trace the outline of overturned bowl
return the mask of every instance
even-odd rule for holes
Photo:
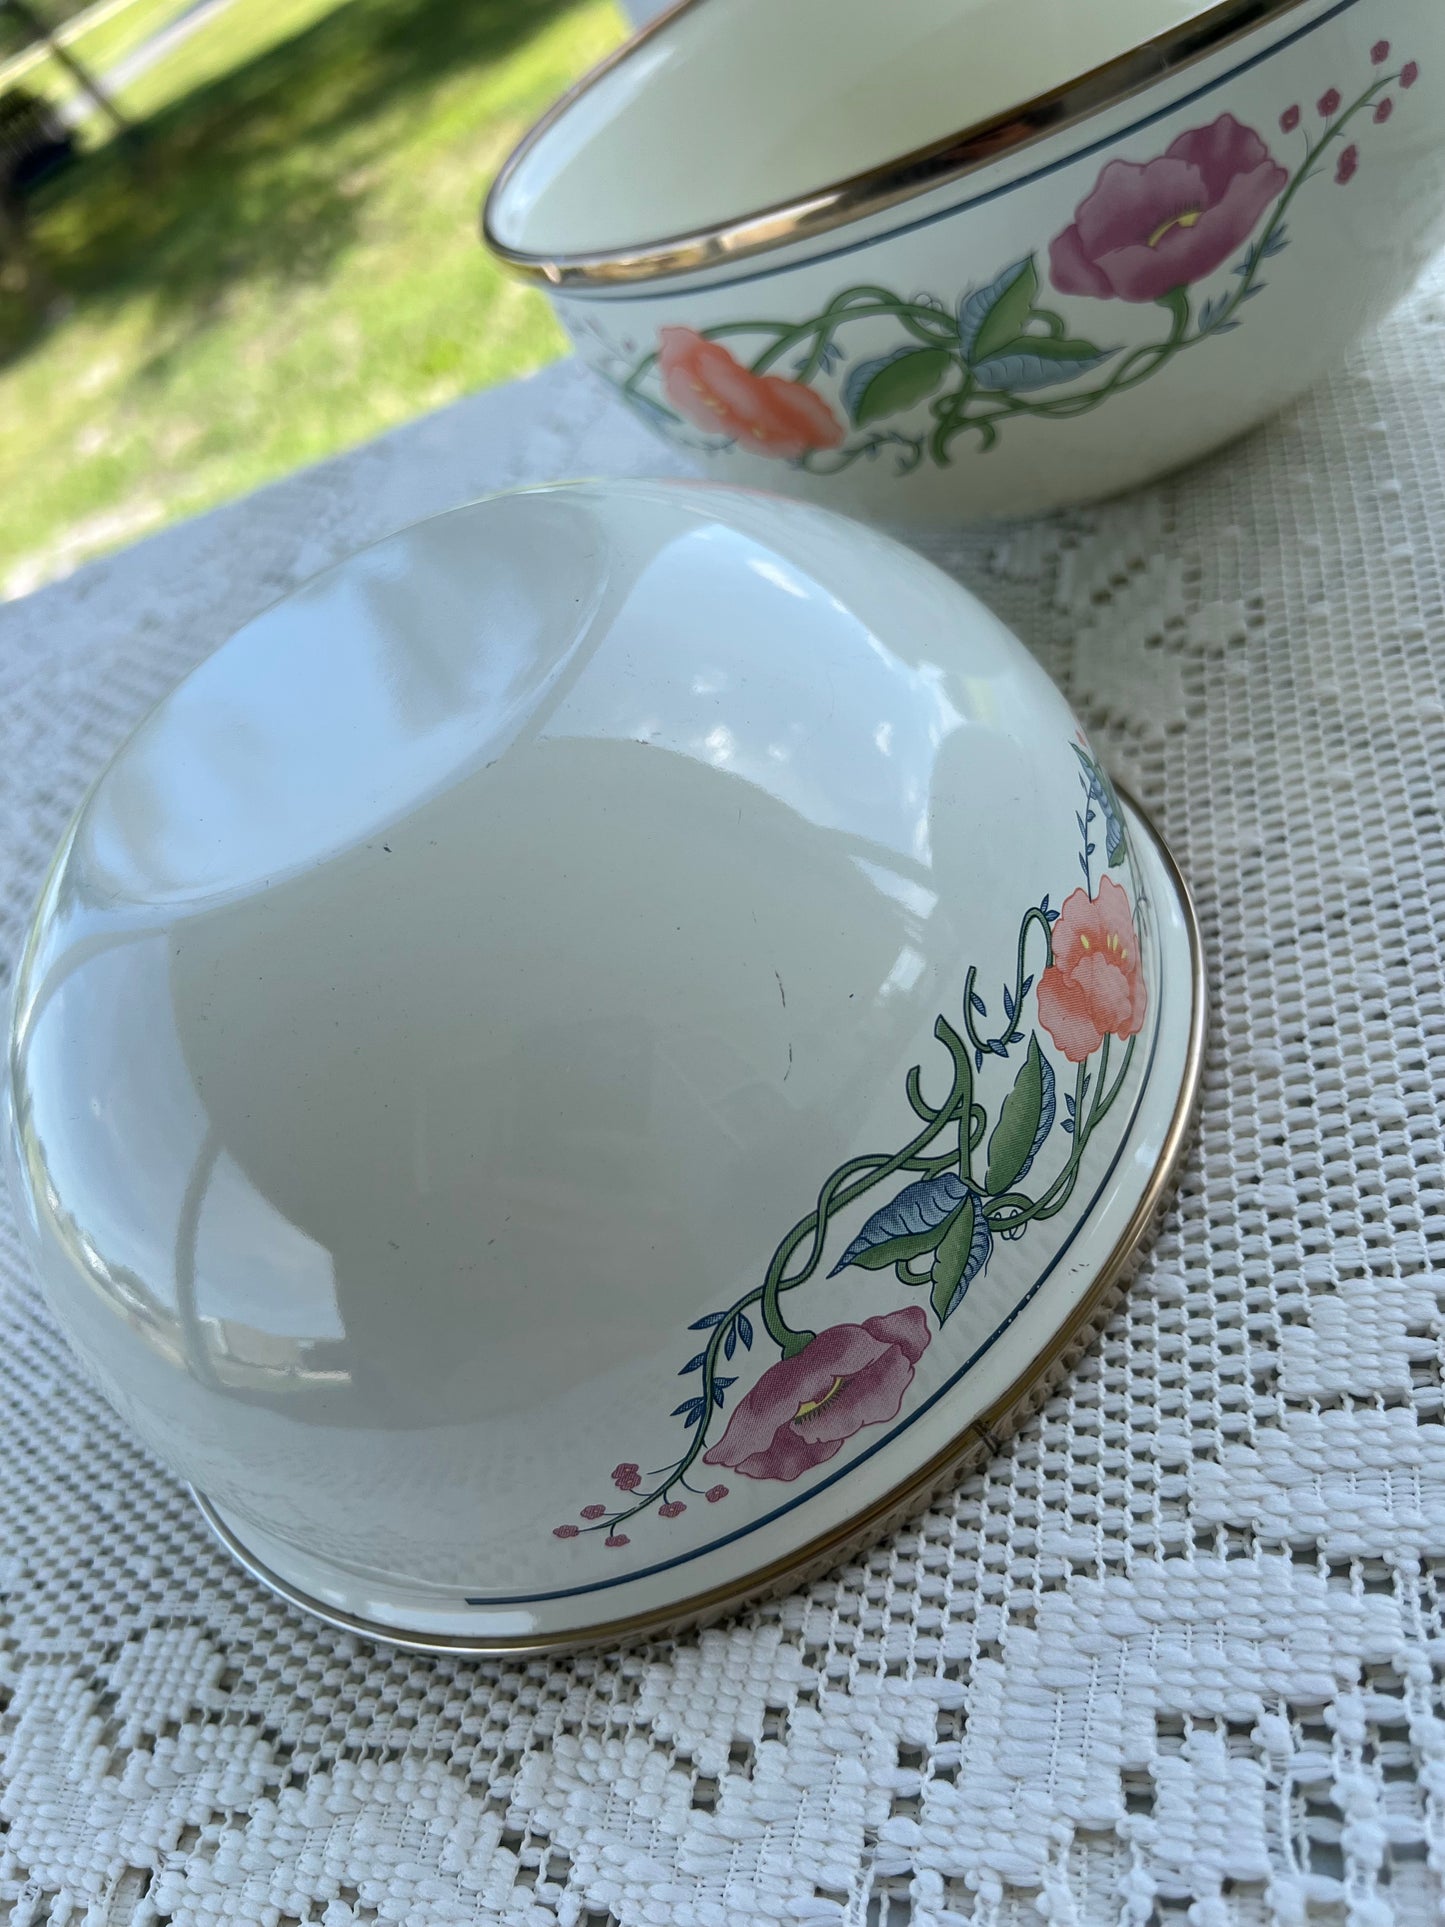
[[[692,451],[711,475],[778,488],[899,527],[1029,512],[1103,496],[1171,469],[1233,438],[1310,385],[1407,286],[1445,232],[1445,128],[1427,96],[1445,50],[1445,7],[1423,0],[913,0],[881,11],[868,0],[684,0],[590,76],[529,134],[500,175],[484,211],[485,238],[511,267],[546,284],[581,356],[668,440]]]
[[[8,1067],[20,1213],[54,1314],[115,1406],[198,1493],[216,1529],[273,1587],[341,1624],[420,1646],[520,1651],[680,1624],[819,1562],[930,1491],[962,1455],[990,1443],[1120,1274],[1164,1191],[1197,1078],[1202,1009],[1197,945],[1184,888],[1147,824],[1113,789],[1060,696],[1017,640],[953,581],[892,541],[810,507],[729,489],[661,484],[559,486],[499,496],[418,525],[349,560],[245,626],[151,714],[97,782],[58,852],[20,971]]]

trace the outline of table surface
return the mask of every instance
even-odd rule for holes
[[[1155,490],[1048,522],[935,537],[927,546],[1024,635],[1169,837],[1198,895],[1216,1004],[1199,1137],[1175,1205],[1130,1296],[1072,1382],[994,1463],[863,1563],[698,1638],[582,1660],[493,1665],[395,1655],[308,1623],[226,1564],[179,1491],[81,1382],[25,1274],[9,1218],[0,1221],[0,1902],[19,1926],[167,1921],[731,1927],[761,1921],[1021,1927],[1026,1923],[1438,1922],[1445,1914],[1445,1422],[1445,1026],[1439,925],[1445,906],[1445,268],[1323,389],[1259,435]],[[141,712],[170,682],[264,603],[371,537],[500,484],[572,474],[668,472],[673,461],[575,366],[563,364],[518,387],[480,396],[106,561],[0,613],[0,952],[11,969],[43,864],[89,779]]]

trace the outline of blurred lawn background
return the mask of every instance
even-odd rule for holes
[[[537,368],[566,346],[542,296],[505,279],[477,240],[482,193],[515,140],[550,100],[624,35],[614,0],[183,0],[134,0],[76,37],[73,48],[94,68],[116,74],[115,98],[139,129],[131,159],[94,113],[81,124],[82,157],[31,196],[29,231],[51,293],[40,310],[11,273],[0,278],[0,594],[19,595],[99,552],[354,444],[464,393]],[[72,86],[48,59],[26,70],[18,84],[62,100]],[[160,28],[170,33],[152,64],[128,77],[126,59]]]

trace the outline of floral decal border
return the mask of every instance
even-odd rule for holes
[[[1421,74],[1414,59],[1387,74],[1391,43],[1381,39],[1370,51],[1375,78],[1350,104],[1331,86],[1316,103],[1317,131],[1297,103],[1280,114],[1281,136],[1303,135],[1304,153],[1292,170],[1277,160],[1261,134],[1226,113],[1207,126],[1190,129],[1147,164],[1112,159],[1047,251],[1047,276],[1062,297],[1158,305],[1168,322],[1163,339],[1128,350],[1101,343],[1042,300],[1044,277],[1036,251],[951,303],[931,292],[904,298],[882,286],[850,286],[806,321],[736,320],[705,329],[664,326],[653,349],[639,358],[631,343],[615,348],[594,321],[580,324],[584,349],[630,404],[668,434],[708,453],[731,447],[785,461],[822,476],[889,452],[900,475],[931,463],[947,467],[957,438],[971,433],[986,453],[1012,418],[1070,421],[1156,376],[1178,356],[1241,326],[1245,305],[1266,290],[1265,267],[1290,244],[1287,217],[1298,193],[1332,166],[1334,183],[1346,187],[1361,166],[1356,124],[1384,125]],[[896,346],[850,359],[847,341],[860,324],[894,323]],[[1231,271],[1237,285],[1198,299],[1197,289],[1243,248]],[[724,340],[759,342],[750,359],[740,359]],[[814,383],[835,376],[831,398]],[[928,424],[913,425],[926,403]]]
[[[1082,797],[1076,814],[1083,882],[1055,909],[1047,896],[1021,914],[1012,968],[992,1021],[973,965],[965,976],[958,1022],[940,1013],[933,1031],[949,1066],[949,1084],[936,1102],[924,1091],[921,1065],[906,1075],[904,1095],[918,1127],[897,1150],[856,1155],[827,1176],[812,1208],[779,1242],[760,1285],[688,1326],[697,1347],[679,1369],[684,1395],[670,1414],[683,1433],[677,1457],[651,1472],[626,1459],[610,1473],[616,1498],[592,1500],[552,1532],[559,1541],[599,1533],[608,1548],[625,1548],[643,1515],[675,1521],[694,1500],[719,1504],[731,1490],[706,1467],[753,1479],[791,1483],[834,1457],[855,1433],[898,1416],[923,1354],[988,1268],[998,1239],[1019,1240],[1070,1203],[1090,1141],[1124,1087],[1149,1004],[1130,896],[1111,873],[1130,863],[1122,812],[1105,773],[1081,738],[1073,745]],[[813,1332],[790,1323],[784,1297],[821,1274],[829,1280],[853,1268],[892,1277],[912,1297],[852,1322]],[[985,1065],[996,1058],[1017,1068],[995,1109],[985,1101]],[[756,1346],[777,1355],[728,1410],[728,1400]],[[1058,1054],[1073,1068],[1073,1087],[1059,1108]],[[1045,1181],[1035,1175],[1055,1164],[1058,1139],[1069,1140],[1062,1162]],[[1116,1067],[1109,1062],[1114,1043],[1125,1046]]]

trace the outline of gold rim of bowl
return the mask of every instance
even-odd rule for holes
[[[488,247],[516,273],[555,288],[616,286],[698,273],[818,236],[923,195],[1105,111],[1242,38],[1305,7],[1311,0],[1221,0],[1192,17],[1053,89],[920,148],[802,196],[686,233],[615,249],[547,254],[511,247],[497,238],[497,216],[515,173],[550,131],[602,80],[705,0],[678,0],[582,77],[528,132],[504,164],[485,200],[481,232]]]
[[[1189,1041],[1175,1105],[1158,1160],[1124,1230],[1081,1302],[1022,1376],[948,1444],[896,1486],[837,1527],[810,1540],[783,1557],[721,1586],[636,1614],[556,1632],[506,1637],[422,1632],[368,1620],[314,1598],[275,1573],[242,1543],[205,1497],[192,1486],[191,1493],[212,1533],[242,1568],[277,1597],[340,1630],[404,1650],[485,1658],[527,1658],[571,1653],[689,1631],[811,1579],[873,1543],[922,1509],[975,1460],[998,1450],[1002,1440],[1052,1385],[1059,1366],[1073,1347],[1084,1340],[1115,1289],[1124,1283],[1143,1242],[1168,1199],[1188,1144],[1202,1082],[1207,1013],[1207,993],[1201,932],[1188,885],[1149,815],[1122,785],[1116,785],[1134,820],[1147,837],[1176,898],[1185,927],[1191,970]]]

